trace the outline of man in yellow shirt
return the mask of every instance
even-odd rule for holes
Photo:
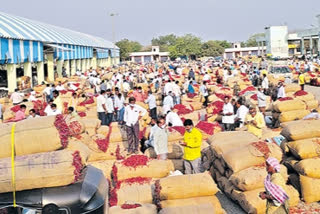
[[[202,135],[200,131],[196,128],[193,127],[193,123],[192,120],[188,119],[184,121],[184,126],[186,130],[184,136],[184,142],[180,142],[180,143],[184,148],[184,162],[185,174],[192,174],[201,173],[201,153]]]
[[[305,81],[305,77],[303,73],[304,72],[300,72],[298,78],[298,82],[301,88],[301,90],[304,90]]]
[[[63,111],[63,104],[61,99],[59,95],[59,91],[55,90],[56,91],[53,91],[54,102],[52,103],[56,104],[57,109],[61,111],[62,113]]]
[[[255,106],[250,106],[249,111],[245,118],[245,124],[249,132],[250,132],[260,138],[262,137],[262,130],[265,126],[265,121],[262,113],[258,112],[257,111]]]

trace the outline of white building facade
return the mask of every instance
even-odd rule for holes
[[[167,61],[169,58],[169,52],[160,52],[160,50],[159,46],[152,46],[152,50],[149,52],[136,52],[130,53],[130,57],[132,62],[140,63],[159,62],[159,61],[162,62]]]

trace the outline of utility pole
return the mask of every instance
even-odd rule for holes
[[[112,21],[112,35],[113,39],[112,37],[113,41],[113,51],[114,55],[115,55],[116,45],[115,46],[116,41],[115,28],[115,16],[117,16],[120,14],[116,13],[112,13],[110,14]],[[113,57],[112,64],[114,65],[116,62],[115,56],[114,56]]]

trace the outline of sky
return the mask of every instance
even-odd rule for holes
[[[265,26],[278,25],[288,25],[290,31],[311,28],[312,25],[316,26],[318,22],[315,16],[320,14],[320,0],[229,0],[116,0],[56,0],[52,1],[44,0],[2,0],[0,10],[3,12],[63,27],[101,37],[113,42],[112,23],[111,13],[116,13],[119,15],[114,17],[115,28],[115,41],[125,38],[132,40],[138,41],[144,45],[149,45],[152,38],[162,35],[173,33],[177,35],[183,35],[187,33],[191,33],[200,37],[203,41],[212,40],[227,40],[231,42],[244,41],[248,39],[252,34],[264,32]]]

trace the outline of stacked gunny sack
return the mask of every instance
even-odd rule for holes
[[[79,135],[85,131],[84,125],[80,122],[76,120],[68,120],[61,115],[37,118],[30,120],[25,120],[15,123],[6,123],[0,125],[0,141],[1,145],[0,156],[0,193],[10,192],[49,187],[65,186],[77,181],[81,176],[82,171],[87,162],[89,151],[84,149],[79,150],[74,148],[74,142],[70,141],[72,137]],[[13,171],[15,175],[15,180],[12,181]],[[13,151],[14,159],[11,158]],[[13,186],[13,181],[15,184],[15,190]],[[14,170],[11,168],[15,165]]]
[[[210,169],[211,174],[217,183],[219,188],[230,198],[235,201],[248,213],[266,213],[266,201],[261,199],[259,196],[259,192],[264,192],[264,180],[267,175],[265,164],[266,159],[269,157],[273,157],[281,161],[283,153],[281,149],[278,145],[264,141],[260,141],[257,137],[248,132],[238,131],[233,132],[224,132],[218,133],[207,140],[211,146],[213,154],[213,163]],[[290,206],[296,206],[299,201],[299,193],[291,186],[287,185],[286,191],[290,197]],[[281,173],[287,182],[288,178],[286,167],[282,166],[281,169]]]
[[[283,142],[282,145],[284,152],[286,152],[286,157],[284,163],[288,167],[289,171],[289,179],[292,184],[298,189],[301,194],[302,198],[306,203],[310,203],[320,201],[320,131],[320,120],[302,120],[300,121],[295,121],[283,124],[283,129],[281,133],[287,140],[287,142]]]

